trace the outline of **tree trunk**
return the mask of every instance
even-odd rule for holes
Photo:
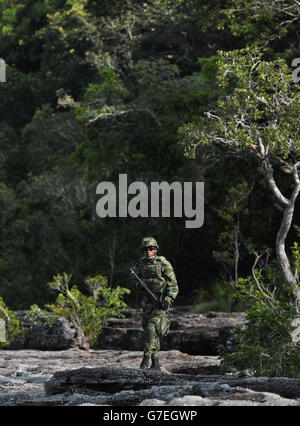
[[[300,289],[296,277],[293,273],[289,260],[286,253],[285,244],[286,238],[291,226],[293,218],[295,203],[300,191],[300,182],[298,172],[299,162],[295,164],[292,168],[295,185],[291,196],[289,200],[281,193],[274,179],[272,166],[268,157],[263,160],[261,171],[264,175],[271,190],[276,199],[284,208],[284,210],[282,222],[276,238],[276,258],[279,271],[282,273],[283,279],[286,285],[292,288],[292,292],[294,297],[294,301],[297,311],[300,312]],[[265,155],[265,151],[261,149],[261,153]]]
[[[293,274],[289,260],[286,254],[285,247],[285,240],[291,225],[294,211],[294,207],[295,203],[291,203],[284,211],[283,219],[279,230],[277,234],[276,241],[276,255],[278,267],[279,270],[282,274],[285,284],[291,287],[295,306],[298,312],[300,312],[300,289],[295,275]]]
[[[294,210],[294,203],[290,202],[288,206],[285,208],[281,225],[276,238],[276,254],[278,267],[283,276],[285,284],[289,286],[293,286],[297,284],[296,279],[292,272],[289,260],[286,254],[285,247],[285,241],[289,230],[291,226]]]

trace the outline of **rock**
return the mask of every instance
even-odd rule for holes
[[[167,371],[174,374],[183,374],[202,375],[206,375],[217,374],[219,371],[220,361],[218,357],[214,356],[192,356],[181,352],[177,350],[173,350],[171,351],[167,351],[164,353],[164,357],[162,361],[162,367]]]
[[[161,349],[166,351],[174,349],[193,355],[218,355],[217,347],[221,344],[231,351],[234,345],[233,335],[235,326],[243,323],[246,315],[242,313],[232,313],[210,312],[206,314],[194,314],[191,306],[175,307],[170,310],[172,317],[169,335],[161,340]],[[35,326],[28,318],[25,311],[17,311],[18,316],[25,328],[25,336],[11,343],[10,348],[15,349],[26,349],[59,350],[76,347],[81,348],[89,348],[81,331],[65,319],[59,318],[50,325],[44,317],[40,317],[41,324]],[[126,318],[111,318],[99,336],[98,341],[92,348],[99,349],[116,349],[142,351],[144,335],[141,324],[141,310],[128,309],[122,312]],[[49,318],[53,319],[58,318],[49,313]]]
[[[234,345],[233,336],[235,327],[244,323],[245,317],[245,313],[230,313],[210,312],[206,314],[195,314],[190,312],[191,307],[171,308],[172,319],[169,333],[161,342],[161,350],[167,350],[176,349],[182,352],[194,355],[218,355],[217,347],[221,344],[231,351]],[[134,318],[126,319],[118,319],[114,318],[110,320],[107,326],[103,327],[103,330],[98,340],[97,347],[103,349],[113,349],[120,348],[124,350],[143,350],[143,332],[139,315]],[[141,312],[137,311],[138,315]]]
[[[22,376],[24,372],[24,367],[19,365],[18,365],[15,371],[15,375],[18,376]]]
[[[186,394],[195,394],[204,396],[211,395],[224,395],[229,392],[233,392],[227,384],[222,384],[201,380],[192,375],[176,375],[148,370],[142,370],[135,368],[116,369],[109,367],[104,367],[100,368],[82,368],[77,370],[58,372],[44,385],[46,395],[51,395],[59,393],[73,393],[94,395],[98,396],[98,403],[106,405],[136,405],[145,399],[156,397],[161,398],[171,398],[183,396]]]
[[[118,391],[128,390],[133,391],[151,388],[153,386],[181,385],[187,381],[194,381],[196,376],[190,375],[173,375],[166,373],[161,373],[154,370],[143,370],[136,368],[129,368],[117,369],[110,367],[103,367],[99,368],[83,368],[75,370],[69,370],[55,373],[52,379],[45,384],[45,391],[47,395],[52,395],[57,393],[74,392],[74,390],[88,392],[91,390],[95,392],[103,392],[107,394],[112,394]]]
[[[64,405],[69,404],[80,405],[79,399],[73,400],[73,394],[82,396],[81,403],[86,403],[88,399],[95,405],[102,405],[103,401],[102,396],[90,389],[89,395],[81,389],[73,393],[45,395],[44,384],[50,380],[56,372],[73,369],[101,367],[106,366],[118,371],[127,368],[138,369],[142,356],[141,352],[113,350],[91,350],[87,351],[75,350],[50,351],[44,350],[0,350],[0,405]],[[184,366],[188,366],[193,362],[193,368],[196,373],[200,371],[204,375],[206,367],[210,372],[219,365],[219,360],[215,357],[192,356],[176,351],[161,351],[161,364],[163,369],[172,368],[184,370]],[[131,404],[140,402],[140,395],[131,390],[117,393],[116,396],[105,393],[114,400],[127,401]],[[149,398],[152,390],[145,390],[145,398]],[[22,376],[16,376],[16,371],[22,371]]]
[[[53,350],[60,350],[72,348],[88,349],[89,347],[83,332],[74,325],[64,318],[58,318],[54,323],[50,324],[47,323],[35,325],[25,331],[24,347],[30,349]]]
[[[264,392],[255,392],[246,388],[236,388],[236,392],[222,398],[210,398],[194,395],[186,395],[182,397],[177,397],[167,401],[152,399],[145,400],[139,405],[142,406],[298,406],[300,405],[299,401],[282,398],[275,394]]]
[[[300,398],[300,379],[295,378],[277,377],[272,378],[262,377],[257,378],[239,379],[231,381],[231,386],[242,386],[250,389],[255,391],[275,393],[284,398]]]
[[[235,326],[243,324],[245,317],[245,313],[232,313],[210,312],[203,314],[185,313],[183,316],[179,310],[180,315],[175,314],[171,324],[170,333],[162,343],[162,348],[166,350],[168,349],[175,348],[181,351],[194,355],[198,354],[205,355],[218,355],[217,349],[220,344],[231,350],[232,348],[233,337]]]
[[[214,356],[191,355],[175,350],[161,352],[162,372],[140,370],[138,367],[142,356],[142,352],[117,350],[95,350],[83,351],[75,349],[58,351],[36,350],[0,350],[0,406],[77,406],[81,405],[106,406],[187,406],[296,406],[300,406],[300,379],[276,378],[260,378],[242,379],[232,376],[222,376],[218,374],[219,358]]]
[[[300,405],[299,401],[293,398],[300,397],[300,379],[274,378],[270,379],[266,378],[238,379],[231,376],[197,376],[185,374],[170,374],[166,372],[159,372],[134,368],[115,369],[110,367],[88,368],[58,372],[45,385],[46,395],[73,393],[94,395],[97,399],[97,403],[101,405],[148,405],[152,404],[161,405],[216,405],[220,406],[237,405]]]

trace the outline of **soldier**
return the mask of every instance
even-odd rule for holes
[[[145,369],[149,368],[151,359],[151,369],[160,370],[158,355],[160,347],[160,338],[166,336],[169,330],[170,322],[168,315],[168,311],[175,299],[178,293],[178,287],[176,277],[172,265],[165,257],[156,255],[159,248],[156,240],[152,237],[144,237],[141,243],[141,249],[143,256],[136,264],[134,269],[137,274],[160,301],[164,309],[158,308],[143,292],[142,297],[142,306],[143,310],[142,319],[142,324],[144,331],[144,356],[139,368]]]

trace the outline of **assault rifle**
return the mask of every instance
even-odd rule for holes
[[[138,282],[138,286],[143,290],[151,301],[152,302],[154,302],[160,309],[164,309],[162,302],[156,297],[144,282],[136,273],[131,267],[130,269],[130,273],[135,277]],[[168,315],[171,316],[171,315],[168,311]]]

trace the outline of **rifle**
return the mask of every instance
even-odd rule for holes
[[[131,273],[138,281],[139,285],[147,295],[150,300],[156,304],[159,308],[164,310],[163,304],[160,301],[152,292],[139,276],[136,273],[131,267],[130,269],[129,269]],[[171,317],[171,313],[167,312],[170,317]]]

